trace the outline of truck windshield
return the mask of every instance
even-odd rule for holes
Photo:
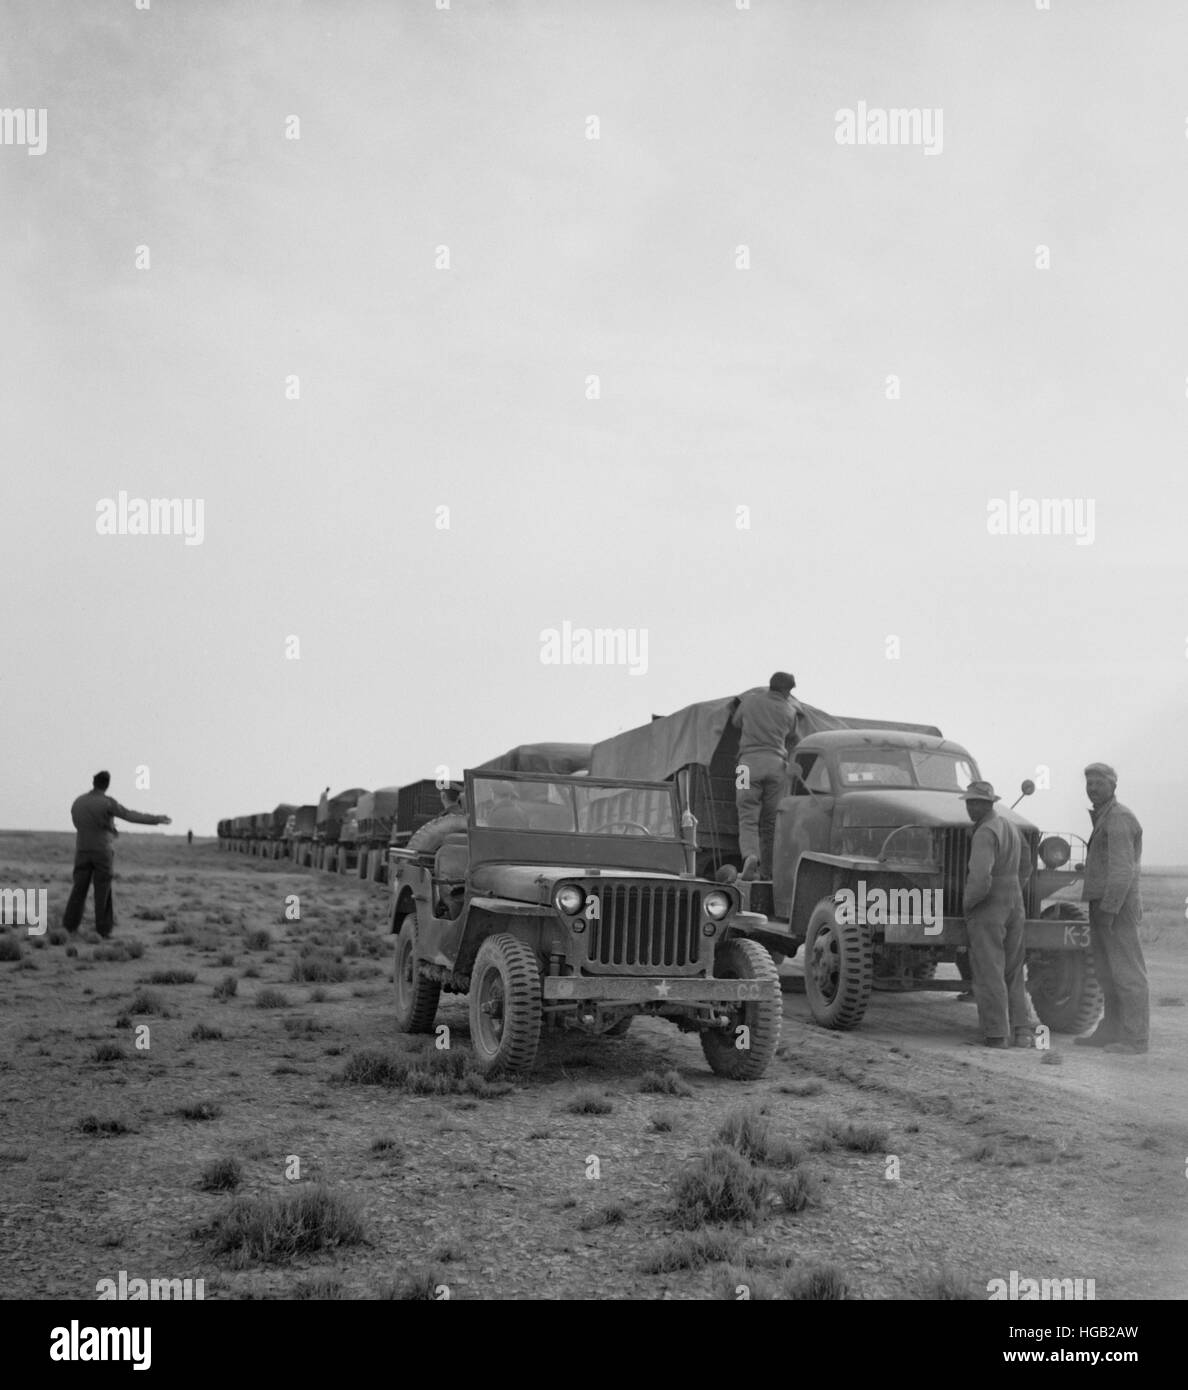
[[[673,808],[673,791],[668,785],[628,787],[607,785],[585,778],[579,783],[548,779],[511,781],[493,777],[474,777],[474,826],[496,829],[544,830],[559,833],[638,835],[671,840],[677,838]]]
[[[864,749],[843,752],[839,759],[839,778],[844,787],[880,788],[907,787],[952,791],[963,791],[977,774],[969,760],[946,751],[905,749]]]

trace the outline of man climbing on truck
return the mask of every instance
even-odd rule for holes
[[[774,831],[778,806],[783,793],[790,744],[794,741],[800,706],[790,694],[796,684],[794,675],[779,670],[770,677],[768,690],[751,690],[742,696],[730,722],[740,729],[736,790],[740,851],[745,859],[740,877],[746,880],[772,877]]]

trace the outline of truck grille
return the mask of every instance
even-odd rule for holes
[[[946,828],[942,836],[942,868],[943,910],[946,915],[962,916],[965,884],[967,875],[972,827]]]
[[[611,885],[591,886],[599,904],[600,919],[590,922],[586,934],[586,967],[593,972],[664,973],[690,973],[698,969],[701,945],[702,893],[668,885]]]
[[[945,828],[942,837],[942,876],[944,896],[943,906],[946,916],[961,916],[963,912],[964,892],[968,867],[972,826],[968,828]],[[1023,843],[1020,857],[1019,874],[1025,905],[1029,916],[1036,915],[1035,888],[1035,869],[1037,858],[1038,832],[1028,831],[1022,834]]]

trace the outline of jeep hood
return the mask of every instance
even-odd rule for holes
[[[485,895],[507,898],[518,901],[551,904],[553,888],[557,882],[570,878],[585,879],[596,877],[610,881],[640,879],[669,879],[675,882],[695,882],[662,870],[638,870],[605,868],[595,872],[588,867],[552,864],[538,865],[488,863],[473,867],[471,874],[471,884],[476,891]]]
[[[837,824],[841,827],[891,827],[911,823],[932,826],[973,826],[958,792],[911,788],[897,788],[874,791],[848,792],[837,799]],[[1034,830],[1033,824],[1000,802],[995,804],[1000,815],[1014,823],[1021,830]]]

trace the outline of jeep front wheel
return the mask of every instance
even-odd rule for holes
[[[479,948],[470,980],[469,1003],[471,1039],[477,1068],[486,1076],[504,1071],[523,1071],[531,1067],[538,1049],[542,1022],[540,971],[533,950],[510,934],[502,933],[487,938]]]
[[[422,978],[417,969],[416,946],[416,911],[405,916],[397,937],[394,970],[396,1027],[400,1032],[418,1034],[428,1033],[432,1030],[438,1007],[441,985]]]
[[[809,921],[805,942],[804,969],[806,992],[814,1019],[824,1027],[835,1030],[847,1030],[856,1027],[862,1020],[870,997],[873,979],[873,948],[865,927],[855,922],[838,922],[832,897],[819,902]]]
[[[719,946],[714,958],[714,978],[758,981],[758,997],[730,1007],[731,1021],[729,1027],[704,1029],[700,1033],[701,1045],[708,1064],[716,1075],[739,1080],[757,1079],[765,1074],[779,1043],[782,1024],[782,997],[778,972],[767,949],[759,943],[738,937]]]

